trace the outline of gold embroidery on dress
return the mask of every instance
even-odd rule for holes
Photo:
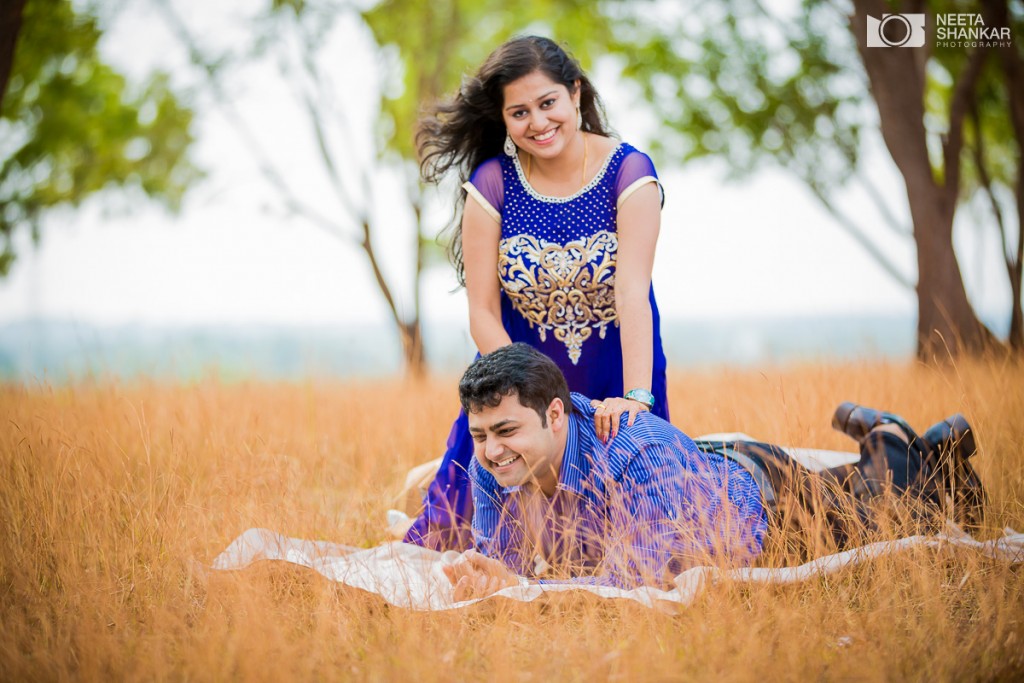
[[[607,326],[612,323],[618,325],[614,296],[615,255],[617,250],[617,236],[614,232],[600,231],[587,238],[573,241],[563,245],[544,241],[530,235],[518,235],[502,240],[499,247],[498,272],[504,290],[515,308],[532,326],[538,326],[541,341],[545,341],[547,331],[552,330],[556,339],[564,343],[574,366],[579,360],[583,343],[597,330],[600,338],[605,338]]]

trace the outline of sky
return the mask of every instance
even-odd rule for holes
[[[281,211],[250,153],[221,110],[199,94],[195,158],[209,177],[192,191],[180,216],[146,203],[124,211],[124,201],[108,197],[91,200],[78,210],[58,210],[45,217],[41,247],[32,249],[25,234],[18,235],[18,261],[0,287],[0,324],[28,317],[48,317],[101,325],[136,323],[177,326],[215,324],[336,325],[387,323],[387,313],[362,254],[348,241]],[[713,162],[680,167],[664,163],[658,168],[667,193],[653,279],[663,317],[720,318],[845,315],[888,313],[914,315],[914,294],[891,279],[818,205],[801,183],[781,170],[764,171],[743,182],[727,182],[722,166]],[[306,127],[292,124],[301,114],[274,64],[266,64],[240,72],[228,85],[234,105],[269,155],[280,165],[297,194],[326,212],[337,213]],[[154,67],[166,68],[181,87],[194,89],[200,82],[162,18],[147,1],[121,4],[101,45],[106,58],[137,80]],[[352,141],[333,140],[355,164],[369,154],[377,88],[364,65],[372,64],[367,36],[352,24],[341,24],[327,58],[337,98],[348,118]],[[977,212],[962,210],[954,236],[969,293],[978,309],[1001,316],[1011,301],[994,233],[975,228]],[[400,306],[409,304],[411,243],[395,180],[379,176],[373,182],[373,208],[389,228],[377,241],[387,273],[397,281]],[[424,314],[429,323],[467,326],[465,294],[456,291],[451,267],[441,264],[428,270],[423,282]],[[246,23],[229,3],[176,2],[206,44],[243,44]],[[611,122],[623,139],[641,147],[653,133],[649,120],[600,64],[592,74],[605,100]],[[848,188],[839,199],[908,273],[915,272],[912,243],[892,237],[856,187]],[[867,138],[865,168],[898,215],[910,224],[902,181],[877,138]],[[439,220],[449,211],[450,191],[437,191],[434,213]]]

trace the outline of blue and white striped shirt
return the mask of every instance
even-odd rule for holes
[[[760,553],[768,521],[756,482],[740,465],[717,454],[701,452],[687,435],[658,417],[642,411],[631,428],[623,420],[617,436],[606,445],[597,438],[589,398],[572,393],[573,412],[568,416],[566,445],[555,495],[550,499],[524,496],[518,487],[503,488],[474,458],[470,468],[474,499],[473,534],[477,551],[503,562],[518,574],[544,581],[575,582],[633,588],[642,585],[663,586],[684,569],[721,557],[731,562],[746,562]]]

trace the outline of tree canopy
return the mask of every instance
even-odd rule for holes
[[[270,0],[254,25],[256,48],[249,54],[214,57],[217,48],[200,45],[168,0],[157,0],[232,120],[287,209],[347,239],[363,251],[401,337],[409,368],[422,363],[418,285],[433,228],[424,223],[424,189],[417,181],[414,136],[421,110],[458,87],[461,76],[479,64],[489,51],[513,34],[541,33],[567,44],[588,70],[599,63],[617,65],[619,76],[637,87],[659,123],[652,150],[662,164],[676,165],[700,158],[721,158],[737,177],[772,164],[796,175],[848,233],[897,281],[917,292],[919,352],[934,342],[977,349],[991,338],[968,301],[951,239],[955,208],[966,199],[984,196],[992,206],[1001,234],[1014,305],[1011,340],[1024,339],[1020,322],[1020,236],[1014,253],[1011,214],[1021,205],[1021,143],[1024,127],[1012,113],[1020,109],[1020,38],[1010,50],[937,47],[865,49],[866,18],[889,12],[983,12],[987,21],[1010,23],[1014,37],[1024,35],[1024,11],[1004,0],[974,2],[861,0],[793,3],[789,17],[755,0],[695,4],[614,0],[596,4],[582,0],[498,2],[489,0],[384,0],[363,8],[336,0]],[[289,187],[286,170],[265,155],[220,84],[233,62],[271,57],[279,62],[307,119],[292,131],[314,141],[325,176],[337,196],[340,212],[330,215],[302,203]],[[346,99],[332,90],[331,29],[342,16],[361,19],[376,44],[372,63],[341,63],[341,67],[375,71],[380,81],[379,115],[371,161],[354,158]],[[397,170],[406,180],[406,198],[411,217],[409,236],[416,244],[412,297],[398,297],[377,255],[385,231],[373,208],[374,173]],[[889,205],[861,164],[867,130],[880,134],[906,186],[907,211]],[[881,238],[863,229],[862,211],[843,212],[834,199],[849,183],[859,183],[892,233]],[[911,244],[918,254],[916,270],[888,258],[893,242]]]
[[[191,129],[193,114],[174,92],[166,74],[155,73],[144,84],[129,83],[125,77],[101,59],[98,49],[101,32],[94,17],[75,9],[68,0],[32,0],[25,4],[11,71],[0,111],[0,233],[4,242],[0,260],[0,276],[7,273],[15,257],[12,236],[22,226],[31,228],[34,239],[39,240],[40,219],[46,210],[63,205],[77,205],[96,192],[114,188],[157,200],[172,210],[177,210],[187,189],[202,175],[187,155],[194,138]]]
[[[622,29],[639,41],[638,58],[625,65],[624,74],[640,83],[664,128],[655,145],[670,157],[682,160],[711,157],[724,159],[734,175],[745,175],[770,164],[797,175],[844,229],[897,281],[916,290],[919,303],[918,342],[921,353],[929,346],[981,348],[991,338],[968,303],[952,243],[952,224],[957,205],[980,195],[991,208],[985,223],[998,229],[1012,295],[1010,344],[1024,347],[1024,326],[1021,319],[1021,224],[1014,235],[1010,221],[1021,213],[1023,123],[1015,122],[1024,115],[1024,12],[1019,3],[991,0],[978,2],[866,0],[794,3],[789,17],[754,0],[724,0],[693,12],[691,7],[653,14],[640,5],[632,6]],[[862,166],[863,134],[868,129],[879,131],[907,187],[910,224],[895,217],[906,212],[889,205]],[[893,13],[927,13],[930,32],[922,48],[866,48],[867,17]],[[936,17],[950,13],[976,13],[988,25],[1009,27],[1012,45],[949,44],[936,40]],[[881,240],[864,229],[862,212],[843,212],[834,199],[850,182],[860,185],[892,232]],[[916,272],[908,272],[889,258],[887,244],[912,240],[918,255]]]
[[[797,176],[843,228],[894,280],[916,291],[919,303],[918,342],[922,354],[930,346],[981,348],[992,338],[969,305],[952,245],[952,224],[957,204],[983,194],[991,210],[989,225],[998,227],[1012,296],[1010,344],[1024,347],[1024,325],[1021,318],[1021,228],[1014,241],[1011,217],[1020,213],[1021,143],[1024,131],[1016,131],[1013,115],[1023,72],[1024,13],[1019,5],[997,0],[964,3],[945,0],[884,3],[880,0],[793,3],[790,17],[755,0],[732,0],[700,4],[640,2],[491,4],[456,0],[425,4],[400,0],[385,0],[364,15],[380,44],[395,51],[401,83],[382,104],[391,126],[386,132],[389,147],[412,159],[412,135],[420,106],[458,86],[458,76],[514,31],[536,29],[568,44],[586,66],[593,66],[595,56],[608,55],[620,65],[620,76],[639,85],[661,128],[651,149],[663,162],[680,163],[711,156],[725,161],[733,176],[747,175],[769,165],[783,168]],[[868,12],[880,18],[886,12],[928,12],[933,24],[939,14],[976,12],[990,25],[1008,25],[1018,44],[1001,49],[928,43],[923,48],[863,50]],[[895,218],[905,212],[884,202],[882,191],[862,169],[863,132],[879,129],[907,186],[911,221]],[[852,181],[860,185],[892,232],[882,240],[863,228],[863,217],[840,209],[834,197]],[[919,257],[916,273],[891,260],[886,242],[913,241]],[[909,144],[925,151],[911,160],[902,152]],[[931,204],[947,207],[938,213],[927,210]],[[890,63],[903,65],[893,69],[875,67]]]

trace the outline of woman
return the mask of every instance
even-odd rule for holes
[[[598,434],[605,440],[615,435],[624,412],[630,425],[639,411],[650,410],[668,420],[665,369],[658,313],[650,283],[656,241],[660,226],[661,187],[649,157],[609,137],[598,95],[576,61],[548,38],[520,37],[503,44],[488,57],[475,77],[467,80],[452,101],[440,105],[422,124],[418,137],[424,178],[434,183],[454,168],[466,181],[460,194],[461,220],[456,221],[451,254],[460,283],[467,287],[471,334],[482,355],[513,342],[524,341],[544,352],[560,366],[572,391],[601,399],[595,418]],[[474,450],[465,413],[461,414],[453,427],[441,466],[427,493],[425,509],[406,534],[405,541],[440,549],[468,548],[472,504],[466,471]]]

